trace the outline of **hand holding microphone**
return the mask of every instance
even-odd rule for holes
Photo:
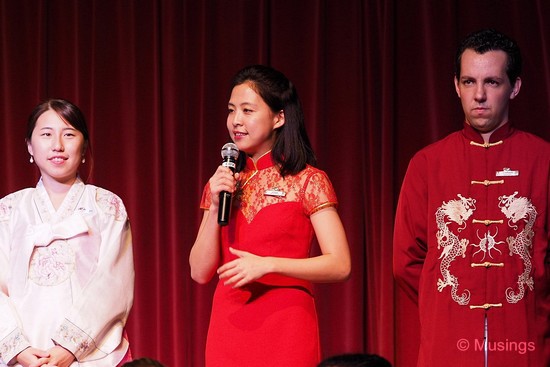
[[[231,210],[232,193],[226,191],[222,191],[219,195],[218,223],[220,226],[224,226],[228,224]],[[236,169],[236,162],[239,155],[239,151],[237,147],[234,143],[226,143],[221,150],[222,162],[222,166],[227,167],[234,173]]]

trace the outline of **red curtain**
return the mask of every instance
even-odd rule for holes
[[[453,84],[454,51],[461,37],[481,27],[494,27],[514,37],[521,45],[525,60],[522,93],[512,102],[511,118],[515,125],[550,139],[550,3],[545,0],[453,1],[341,0],[239,0],[225,1],[143,0],[83,1],[63,0],[0,0],[0,196],[35,184],[39,174],[30,166],[24,140],[27,116],[38,102],[47,97],[67,98],[80,106],[88,119],[95,166],[88,181],[113,191],[124,199],[133,227],[136,274],[135,302],[128,327],[134,355],[157,358],[169,366],[201,366],[214,282],[205,286],[194,284],[189,275],[188,257],[201,216],[198,206],[202,188],[220,162],[219,149],[228,139],[225,122],[229,78],[240,68],[251,63],[269,64],[284,72],[296,85],[304,105],[308,131],[322,168],[329,174],[339,196],[341,213],[353,255],[352,279],[342,284],[324,284],[316,286],[323,355],[361,351],[380,354],[400,367],[414,366],[418,345],[418,323],[415,306],[395,287],[392,276],[392,226],[397,194],[409,159],[416,150],[461,127],[462,115]]]

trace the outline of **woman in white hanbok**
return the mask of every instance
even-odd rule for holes
[[[79,108],[66,100],[52,99],[37,106],[29,118],[29,126],[26,140],[31,163],[38,165],[41,177],[35,188],[27,188],[8,195],[0,200],[0,365],[31,367],[46,366],[67,367],[71,366],[112,367],[122,364],[130,359],[130,351],[124,328],[133,302],[134,276],[131,231],[125,206],[118,196],[104,189],[84,183],[78,174],[79,166],[84,163],[89,141],[85,120]]]

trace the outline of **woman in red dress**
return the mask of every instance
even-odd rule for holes
[[[320,360],[319,333],[312,286],[312,282],[328,282],[346,280],[350,272],[350,256],[345,232],[336,208],[337,199],[330,181],[324,172],[314,167],[315,157],[305,130],[303,114],[296,90],[291,82],[281,73],[267,66],[256,65],[242,69],[234,78],[228,107],[227,128],[231,138],[240,151],[235,174],[222,164],[206,184],[201,203],[204,214],[195,243],[190,254],[191,276],[197,283],[208,283],[215,274],[220,278],[214,296],[206,349],[206,367],[256,366],[315,367]],[[222,191],[233,193],[232,208],[228,226],[218,225],[219,195]],[[314,234],[319,242],[321,255],[313,257],[309,256]]]

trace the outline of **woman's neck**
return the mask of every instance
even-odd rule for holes
[[[75,182],[77,178],[75,177],[71,179],[61,182],[51,178],[46,178],[42,177],[42,182],[46,191],[55,210],[59,208],[70,189]]]

